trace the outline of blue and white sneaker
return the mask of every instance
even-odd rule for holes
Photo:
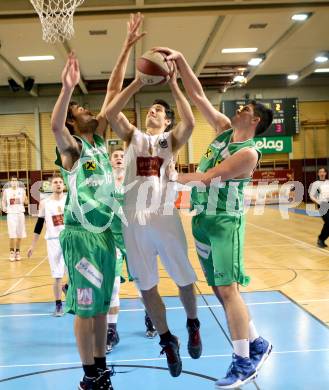
[[[234,389],[239,387],[247,383],[256,378],[257,374],[255,367],[250,358],[243,358],[237,355],[233,354],[232,356],[233,360],[226,374],[225,378],[219,380],[215,382],[215,389]]]
[[[259,371],[271,352],[273,347],[272,344],[263,338],[262,337],[258,337],[258,338],[253,341],[255,342],[250,343],[250,358],[255,367],[257,372]]]

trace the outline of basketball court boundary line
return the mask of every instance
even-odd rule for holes
[[[252,223],[248,222],[246,224],[267,232],[273,233],[281,237],[285,238],[303,245],[309,247],[309,248],[317,250],[329,257],[329,253],[328,251],[317,247],[318,246],[313,245],[301,240],[296,239],[285,234],[280,233],[274,230],[272,230],[268,228],[262,227]]]
[[[30,275],[36,269],[46,260],[48,256],[45,256],[38,264],[22,277],[13,285],[2,294],[1,293],[0,298],[5,296],[9,293],[22,282],[25,278],[26,277]]]
[[[81,365],[81,362],[56,362],[54,363],[41,363],[10,365],[0,365],[0,369],[11,368],[37,367],[50,366],[56,366],[77,365],[75,364]],[[271,355],[291,354],[314,353],[323,352],[329,352],[329,348],[320,348],[316,349],[304,349],[296,350],[276,351],[272,350]],[[166,361],[165,357],[156,357],[152,358],[144,358],[128,359],[108,360],[107,358],[107,363],[110,365],[118,363],[141,362],[142,361]],[[200,359],[225,358],[233,356],[230,352],[226,354],[219,354],[205,355],[201,355]],[[186,360],[192,360],[191,356],[181,356],[181,359]]]

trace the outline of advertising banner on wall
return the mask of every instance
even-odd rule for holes
[[[285,136],[281,137],[257,137],[254,139],[256,144],[256,147],[263,153],[261,154],[278,153],[288,153],[292,152],[292,137],[288,136]]]

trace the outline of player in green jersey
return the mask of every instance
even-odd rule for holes
[[[78,61],[74,54],[70,54],[62,75],[63,86],[52,113],[51,125],[57,144],[57,163],[61,169],[68,191],[64,217],[65,228],[60,235],[60,240],[66,265],[68,269],[69,285],[67,296],[66,310],[75,315],[75,336],[84,371],[84,376],[77,389],[85,390],[112,389],[109,370],[107,369],[105,356],[107,323],[106,316],[109,307],[115,272],[115,249],[113,236],[110,227],[113,217],[115,201],[113,201],[114,187],[112,172],[106,148],[104,137],[107,126],[104,110],[113,97],[120,92],[130,52],[136,41],[144,35],[138,32],[143,19],[139,13],[131,16],[127,29],[127,35],[121,53],[113,70],[109,81],[105,98],[101,111],[96,117],[89,111],[78,104],[70,101],[74,88],[81,81]]]
[[[167,48],[156,48],[168,54],[167,60],[175,60],[187,93],[192,101],[218,134],[202,158],[196,173],[178,175],[178,182],[185,184],[189,183],[194,187],[192,191],[192,204],[198,215],[193,217],[192,228],[197,252],[208,283],[224,307],[233,345],[233,361],[225,377],[216,382],[216,388],[230,389],[238,387],[252,380],[271,351],[272,345],[259,335],[239,291],[239,285],[248,285],[249,277],[245,275],[243,257],[245,216],[243,191],[259,161],[260,153],[256,148],[253,139],[256,135],[263,133],[271,124],[274,114],[262,104],[253,102],[241,108],[231,120],[214,108],[206,96],[199,81],[181,53]],[[198,189],[194,185],[204,187]]]
[[[120,217],[122,210],[121,208],[119,214],[115,215],[112,221],[111,228],[114,238],[116,249],[116,265],[115,280],[111,300],[110,309],[107,316],[108,322],[106,350],[107,353],[111,352],[114,347],[118,344],[120,339],[117,329],[117,324],[120,307],[120,300],[119,296],[120,292],[120,285],[123,265],[123,261],[128,259],[127,258],[126,250],[123,237],[122,226],[122,220]],[[110,158],[115,184],[115,197],[122,207],[124,198],[124,188],[123,184],[124,178],[124,150],[121,148],[116,148],[111,154]],[[153,338],[158,334],[147,312],[145,312],[146,337]],[[128,273],[129,275],[129,269],[127,269]]]

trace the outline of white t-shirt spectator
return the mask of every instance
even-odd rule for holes
[[[311,184],[309,191],[310,198],[318,204],[325,203],[329,202],[329,180],[317,180]]]

